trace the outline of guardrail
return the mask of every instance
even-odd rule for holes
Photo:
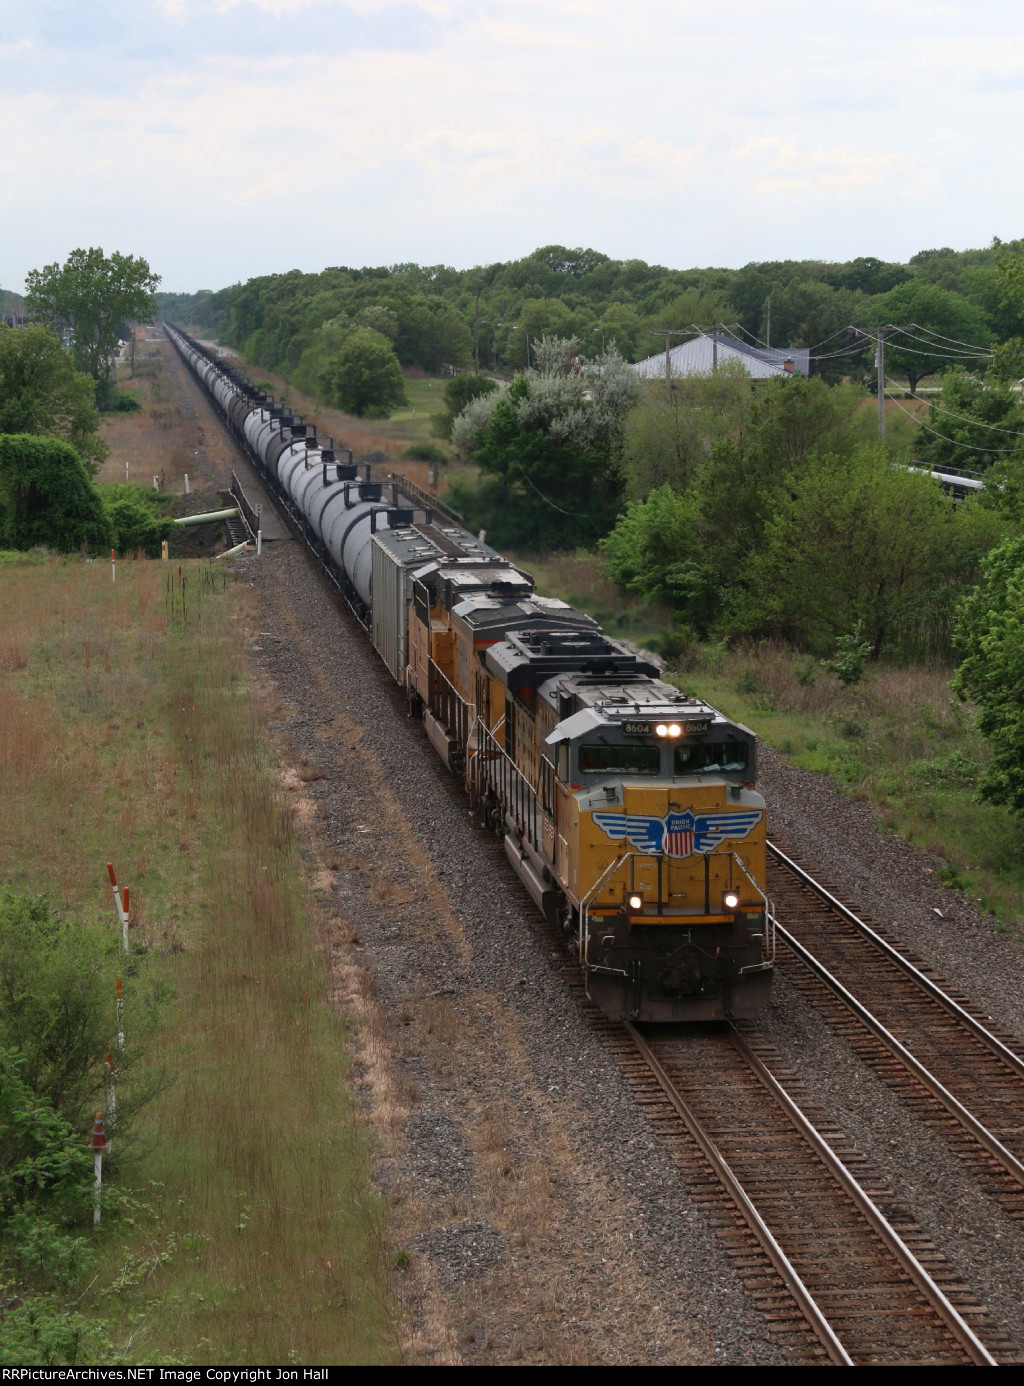
[[[237,502],[240,515],[256,547],[257,554],[261,554],[262,509],[262,505],[253,506],[249,500],[235,472],[233,470],[230,493]]]

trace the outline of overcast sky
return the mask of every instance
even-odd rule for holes
[[[792,257],[904,259],[922,247],[978,245],[1023,235],[1024,6],[1018,1],[867,0],[841,7],[823,0],[270,0],[0,0],[0,287],[21,290],[26,272],[88,245],[143,255],[174,291],[219,286],[265,272],[410,261],[465,266],[518,257],[553,241],[682,268]]]

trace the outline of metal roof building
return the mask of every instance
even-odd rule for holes
[[[755,347],[734,337],[722,334],[701,333],[691,339],[672,348],[669,354],[671,374],[675,377],[712,373],[716,362],[720,366],[729,361],[738,361],[754,380],[793,375],[808,376],[810,367],[810,349],[806,347],[782,348]],[[665,378],[666,353],[661,352],[634,364],[632,368],[644,378]]]

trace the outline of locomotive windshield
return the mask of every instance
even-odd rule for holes
[[[578,753],[580,771],[584,773],[598,772],[608,774],[657,775],[660,769],[661,749],[656,746],[582,744]]]
[[[746,770],[748,762],[748,744],[737,740],[728,740],[715,744],[689,742],[677,745],[674,751],[674,773],[680,775],[704,772],[725,772]]]

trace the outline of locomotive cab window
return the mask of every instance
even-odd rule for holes
[[[661,750],[658,746],[622,745],[605,745],[583,744],[578,749],[578,762],[581,773],[592,773],[642,775],[657,775],[660,770]]]
[[[707,743],[687,742],[674,747],[674,774],[679,775],[702,773],[721,773],[746,770],[748,762],[748,744],[737,740],[730,740],[717,743]]]

